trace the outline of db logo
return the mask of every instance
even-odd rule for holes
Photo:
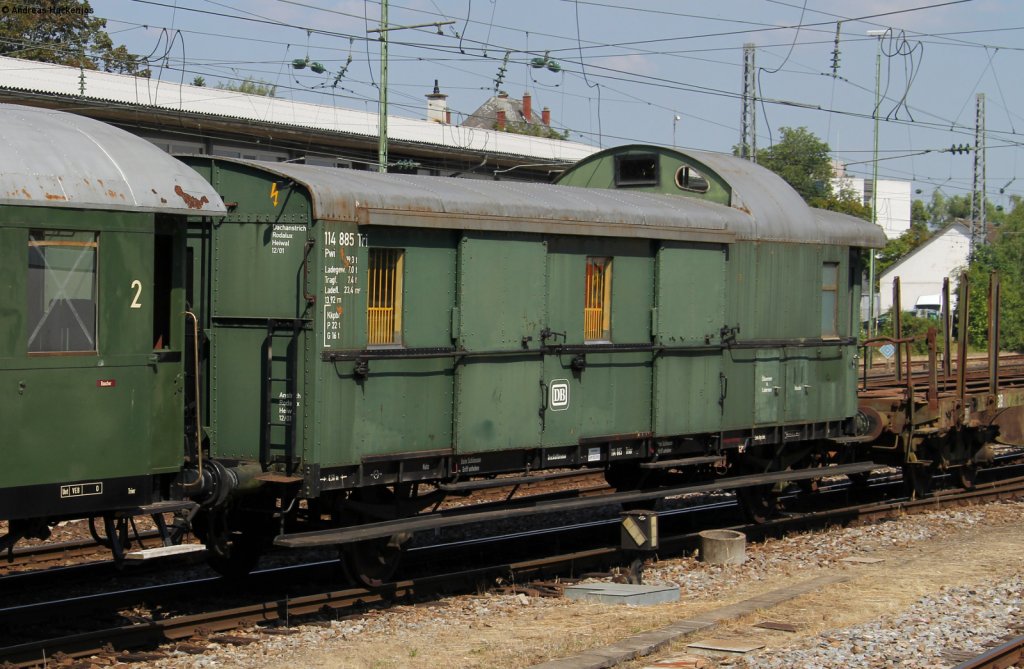
[[[550,387],[550,399],[549,404],[551,410],[558,411],[567,409],[570,401],[569,390],[569,383],[566,379],[552,380]]]

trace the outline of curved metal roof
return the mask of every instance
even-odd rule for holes
[[[708,152],[689,151],[679,152],[704,164],[728,183],[732,191],[731,206],[750,212],[755,218],[758,238],[763,240],[798,241],[832,244],[837,243],[861,247],[878,248],[884,246],[887,240],[881,227],[855,217],[810,207],[788,183],[774,172],[749,161],[730,155]]]
[[[148,142],[122,130],[88,118],[67,113],[25,106],[0,104],[0,204],[115,210],[146,211],[166,213],[223,215],[227,211],[217,192],[193,170]]]
[[[831,244],[836,239],[843,239],[847,245],[863,248],[881,248],[885,246],[887,238],[882,227],[854,216],[828,210],[808,207],[814,218],[814,228],[824,244]]]
[[[886,238],[881,227],[858,218],[812,208],[803,199],[788,183],[775,173],[752,162],[726,154],[697,151],[684,151],[666,147],[643,145],[627,145],[603,150],[580,161],[576,167],[608,159],[619,154],[644,150],[671,157],[683,163],[692,165],[700,171],[717,176],[729,188],[731,207],[750,214],[753,220],[751,236],[741,235],[742,238],[770,241],[847,245],[856,247],[879,248],[885,245]],[[693,197],[673,196],[682,201],[689,201]]]
[[[234,159],[212,158],[213,162],[243,165],[294,181],[309,190],[315,220],[354,221],[364,225],[381,225],[471,229],[720,242],[752,234],[752,217],[740,211],[717,204],[662,195],[528,183],[388,174],[294,164]]]

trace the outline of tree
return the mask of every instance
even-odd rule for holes
[[[568,130],[561,132],[547,125],[534,123],[518,122],[514,122],[506,123],[505,131],[510,133],[547,138],[552,139],[564,140],[568,138],[569,134]],[[495,124],[493,129],[497,129],[497,124]]]
[[[914,220],[912,206],[911,222],[910,227],[897,238],[889,240],[883,248],[876,256],[878,260],[876,267],[876,276],[880,275],[889,267],[894,264],[931,238],[932,234],[926,222],[922,220]]]
[[[791,185],[809,203],[812,199],[827,200],[833,196],[831,182],[833,171],[828,145],[804,127],[794,129],[784,127],[780,129],[781,140],[770,147],[757,153],[757,163],[775,172]]]
[[[987,293],[990,272],[999,272],[1001,284],[1001,347],[1005,350],[1024,351],[1024,201],[1017,195],[1011,198],[1012,209],[995,229],[991,243],[977,248],[968,273],[969,284],[971,288],[969,310],[969,334],[971,345],[987,348],[987,324],[988,314]]]
[[[910,216],[911,224],[920,223],[926,226],[928,225],[929,217],[927,209],[923,201],[919,199],[914,199],[911,204],[911,211]]]
[[[256,80],[252,77],[247,77],[241,82],[236,84],[231,82],[217,84],[216,88],[249,94],[271,97],[276,97],[277,85],[261,80]]]
[[[928,220],[932,227],[941,228],[958,219],[968,219],[970,215],[971,202],[969,196],[963,195],[949,197],[944,195],[941,191],[937,190],[932,193],[931,200],[927,206]]]
[[[865,206],[856,193],[847,189],[841,189],[838,193],[830,194],[826,196],[816,196],[807,201],[810,206],[846,214],[870,221],[872,217],[872,213],[870,207]]]
[[[147,77],[152,73],[145,67],[145,60],[129,52],[124,45],[115,46],[105,30],[107,20],[94,17],[91,5],[85,0],[49,0],[44,4],[12,3],[5,9],[0,27],[0,55],[23,59]]]
[[[937,190],[933,194],[930,202],[927,207],[929,223],[935,228],[943,227],[956,220],[961,219],[966,220],[971,218],[971,198],[970,194],[947,197]],[[1006,213],[986,198],[985,205],[986,221],[993,226],[997,226],[1006,218]]]
[[[834,172],[829,154],[829,146],[804,127],[794,129],[785,127],[780,129],[781,139],[775,145],[758,153],[757,163],[775,172],[791,185],[810,206],[855,216],[867,220],[871,220],[871,210],[863,205],[856,193],[847,189],[833,190],[832,183]],[[738,155],[739,145],[733,147],[733,155]]]

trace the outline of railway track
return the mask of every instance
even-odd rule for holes
[[[158,560],[136,562],[120,567],[109,559],[109,551],[92,540],[82,538],[17,548],[13,551],[12,560],[5,565],[0,563],[0,591],[6,595],[50,589],[91,581],[100,581],[123,575],[144,575],[158,569],[173,566],[190,566],[203,562],[204,554],[200,552],[162,558]],[[615,491],[604,482],[602,473],[581,471],[578,476],[572,477],[567,488],[565,482],[545,481],[523,485],[480,491],[466,498],[454,498],[444,508],[458,508],[463,505],[470,505],[483,510],[500,508],[512,498],[513,493],[524,493],[514,499],[521,503],[605,495]],[[154,531],[139,532],[144,547],[160,546],[158,534]]]
[[[78,538],[63,541],[49,542],[13,548],[6,561],[0,562],[0,579],[4,573],[15,572],[23,568],[37,568],[48,564],[74,562],[101,555],[105,557],[109,555],[109,549],[90,538]],[[140,531],[137,538],[142,547],[146,548],[160,546],[159,533],[155,530]],[[133,542],[133,548],[137,546]]]
[[[975,657],[960,663],[953,669],[1006,669],[1010,667],[1019,666],[1024,662],[1024,636],[1018,636]]]
[[[166,618],[157,616],[85,632],[66,634],[0,649],[0,660],[21,667],[39,666],[57,651],[73,658],[97,655],[124,660],[157,657],[151,653],[125,654],[129,649],[146,649],[173,642],[178,650],[196,648],[197,639],[223,643],[250,643],[263,634],[287,633],[287,625],[295,618],[314,615],[339,615],[395,600],[428,598],[439,592],[465,591],[468,584],[486,583],[513,573],[516,581],[548,579],[555,575],[603,568],[625,560],[619,547],[607,545],[535,559],[528,559],[400,581],[378,590],[354,588],[313,592],[296,596],[282,595],[192,614],[172,615],[172,608],[163,608]],[[943,493],[923,500],[902,500],[841,507],[776,519],[759,525],[736,524],[730,527],[746,533],[753,540],[801,529],[839,523],[872,522],[883,518],[965,504],[1024,496],[1024,475],[1005,481],[979,484],[975,490]],[[698,543],[697,530],[662,537],[662,552],[670,554],[692,549]],[[172,585],[182,593],[208,592],[216,599],[217,578]],[[98,600],[78,602],[82,610],[91,611],[118,606],[111,598],[100,604]],[[40,604],[32,613],[24,609],[16,615],[23,620],[54,615]],[[151,596],[156,588],[143,597],[138,590],[125,593],[121,605]],[[243,635],[217,636],[242,628],[249,630]],[[977,666],[1011,666],[994,664]]]

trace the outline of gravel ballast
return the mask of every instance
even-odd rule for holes
[[[980,650],[1024,623],[1021,616],[1024,566],[1024,502],[998,502],[980,506],[949,509],[853,528],[838,528],[747,545],[747,561],[741,565],[708,565],[691,556],[658,562],[645,572],[645,582],[680,585],[682,602],[648,607],[619,607],[513,594],[478,594],[370,611],[353,617],[294,626],[290,635],[251,635],[258,640],[248,646],[211,645],[199,656],[164,648],[171,656],[145,666],[175,669],[190,667],[380,667],[521,667],[582,652],[786,585],[841,571],[851,579],[715,631],[716,636],[756,637],[766,645],[761,651],[741,656],[711,656],[712,666],[753,667],[944,667],[956,665],[949,652]],[[764,619],[790,621],[800,629],[795,633],[755,629],[751,626]],[[656,657],[623,665],[637,668],[652,665]],[[664,656],[685,651],[686,638]]]

